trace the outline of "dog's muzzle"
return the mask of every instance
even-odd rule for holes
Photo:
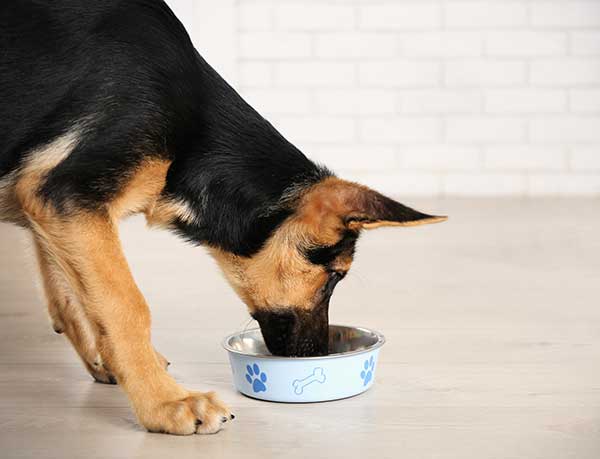
[[[258,322],[268,350],[274,355],[292,357],[320,356],[328,354],[328,335],[329,331],[328,316],[329,300],[309,310],[291,307],[282,308],[277,310],[263,310],[256,311],[252,315]]]

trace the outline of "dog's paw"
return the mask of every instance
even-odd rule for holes
[[[158,432],[178,435],[207,434],[217,433],[228,420],[233,420],[235,416],[230,411],[227,406],[220,401],[214,392],[203,393],[197,392],[190,392],[188,397],[181,400],[165,402],[155,407],[139,421],[151,432]]]

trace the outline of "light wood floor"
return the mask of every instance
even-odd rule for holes
[[[0,224],[0,457],[80,458],[357,458],[598,459],[600,453],[600,201],[455,200],[419,203],[423,210],[450,214],[449,223],[420,228],[376,230],[361,239],[352,274],[338,288],[331,306],[332,322],[372,327],[384,333],[388,341],[382,352],[374,389],[358,397],[329,403],[298,405],[275,404],[245,398],[232,388],[226,353],[219,346],[223,336],[247,325],[247,314],[202,249],[188,247],[170,234],[146,230],[138,218],[123,223],[123,240],[137,280],[153,308],[155,346],[172,361],[171,372],[188,387],[200,390],[217,390],[238,416],[223,432],[213,436],[174,437],[147,433],[137,426],[119,387],[92,383],[64,338],[51,332],[40,296],[30,245],[25,232]]]

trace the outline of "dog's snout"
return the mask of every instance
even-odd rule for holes
[[[296,321],[296,316],[291,310],[273,311],[264,311],[260,310],[252,314],[253,318],[258,321],[266,345],[270,352],[275,355],[289,356],[292,351],[291,340],[294,332]]]
[[[259,323],[265,344],[270,352],[274,355],[290,357],[301,357],[325,355],[328,353],[328,320],[327,307],[321,307],[309,312],[299,310],[295,308],[282,308],[277,311],[259,311],[251,314]]]

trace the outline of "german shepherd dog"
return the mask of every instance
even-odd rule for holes
[[[57,333],[65,333],[95,381],[121,384],[141,425],[150,431],[175,434],[214,433],[234,415],[214,394],[189,391],[180,386],[166,371],[167,362],[151,345],[149,308],[134,281],[122,252],[117,229],[120,218],[136,213],[144,213],[150,225],[169,229],[194,244],[206,246],[258,324],[270,352],[284,356],[310,356],[328,353],[328,303],[335,286],[348,272],[360,230],[388,226],[413,226],[445,219],[420,213],[361,185],[338,179],[331,171],[310,161],[238,95],[199,55],[181,23],[162,0],[3,0],[0,4],[0,219],[29,229],[33,237],[52,325]]]

